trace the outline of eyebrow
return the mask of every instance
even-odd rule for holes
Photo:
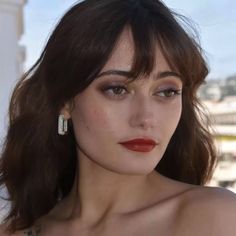
[[[133,75],[132,73],[128,71],[118,70],[110,70],[102,72],[95,78],[97,78],[108,75],[117,75],[125,77],[128,79],[130,79],[134,76]],[[181,80],[182,81],[181,75],[176,72],[172,71],[162,71],[158,73],[157,74],[154,78],[155,79],[161,79],[172,76],[177,78]]]

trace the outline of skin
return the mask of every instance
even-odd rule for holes
[[[151,74],[127,85],[125,76],[107,74],[109,70],[129,71],[132,64],[133,50],[133,41],[129,30],[125,30],[122,35],[113,53],[101,73],[106,72],[106,76],[102,75],[80,94],[76,96],[73,110],[71,111],[68,104],[60,111],[68,119],[72,119],[77,142],[78,164],[78,170],[72,191],[69,196],[57,205],[48,215],[41,218],[37,223],[40,228],[37,233],[33,227],[32,231],[18,231],[13,235],[58,235],[108,236],[133,235],[137,236],[146,235],[150,236],[159,235],[165,236],[174,235],[180,236],[215,235],[236,235],[236,229],[234,221],[236,213],[236,198],[234,194],[228,191],[214,188],[195,186],[172,180],[158,174],[154,169],[162,157],[179,121],[182,109],[182,100],[180,95],[170,91],[170,89],[178,91],[182,89],[181,79],[175,75],[160,77],[161,72],[171,71],[157,45],[156,52],[156,63]],[[118,142],[141,137],[148,137],[154,139],[158,144],[151,152],[143,153],[127,150]],[[125,89],[107,89],[107,85],[117,85],[125,87]]]

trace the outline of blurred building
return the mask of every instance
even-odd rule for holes
[[[232,190],[236,191],[236,76],[232,76],[224,80],[211,80],[206,84],[199,89],[199,95],[204,105],[208,111],[213,125],[213,131],[215,138],[216,145],[218,149],[219,158],[219,162],[213,177],[213,182],[217,183],[219,186],[226,187]]]
[[[9,102],[9,94],[17,80],[23,72],[23,65],[25,58],[25,48],[18,43],[23,33],[24,28],[23,19],[23,8],[27,0],[0,0],[0,76],[0,139],[0,144],[5,132],[7,121],[6,112]]]
[[[225,97],[234,96],[236,96],[236,74],[225,79],[211,79],[207,81],[207,83],[202,86],[201,87],[198,92],[200,98],[205,101],[214,101],[218,102],[222,101]]]

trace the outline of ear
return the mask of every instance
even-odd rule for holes
[[[62,109],[60,110],[60,114],[65,116],[63,117],[67,120],[71,118],[71,112],[72,108],[71,110],[71,104],[70,103],[66,103]]]

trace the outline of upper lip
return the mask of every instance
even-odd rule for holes
[[[154,139],[144,138],[137,138],[135,139],[129,140],[121,142],[119,143],[122,144],[132,144],[147,145],[155,145],[157,144],[156,141],[152,140]]]

